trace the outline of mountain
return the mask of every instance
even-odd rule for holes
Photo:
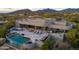
[[[36,12],[43,13],[79,13],[79,8],[75,9],[74,8],[72,9],[73,8],[70,8],[62,10],[58,11],[53,9],[47,9],[39,10]]]
[[[74,9],[70,8],[58,11],[56,10],[47,8],[47,9],[38,10],[36,11],[32,11],[28,9],[17,10],[12,12],[6,13],[0,13],[1,14],[25,14],[30,15],[31,13],[31,15],[35,13],[79,13],[79,8],[75,9],[76,8],[72,8]]]
[[[79,8],[76,9],[72,8],[74,9],[71,8],[67,8],[69,9],[65,9],[58,12],[67,13],[79,13]]]
[[[38,10],[36,11],[39,13],[53,13],[58,12],[56,10],[47,8],[48,9]]]
[[[10,14],[27,14],[32,13],[32,11],[28,9],[21,9],[23,10],[19,10],[12,12],[8,13]]]

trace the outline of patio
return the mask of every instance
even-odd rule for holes
[[[44,32],[40,30],[30,31],[25,28],[21,31],[16,31],[14,30],[9,32],[12,33],[17,33],[24,36],[25,37],[26,37],[30,38],[33,43],[35,43],[37,41],[44,40],[48,35],[48,33],[46,32]]]

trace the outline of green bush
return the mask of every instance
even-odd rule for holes
[[[49,39],[45,41],[42,47],[42,50],[49,50],[53,49],[54,41]]]
[[[75,29],[71,29],[73,30],[68,31],[67,36],[70,42],[71,41],[72,41],[76,39],[77,30]]]
[[[6,33],[6,29],[4,28],[0,28],[0,38],[1,38],[5,37]]]

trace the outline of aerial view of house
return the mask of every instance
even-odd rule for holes
[[[60,11],[53,11],[53,9],[46,9],[34,11],[32,11],[28,9],[22,9],[24,10],[19,10],[6,13],[2,14],[1,12],[0,17],[0,50],[68,50],[79,49],[79,19],[78,21],[79,17],[78,18],[79,14],[79,13],[75,13],[78,11],[72,11],[74,12],[69,11],[67,13],[67,11],[65,12],[64,10]],[[74,9],[69,9],[72,10]],[[67,8],[66,10],[68,10]],[[76,10],[75,8],[74,10]]]

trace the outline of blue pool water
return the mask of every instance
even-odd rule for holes
[[[8,40],[14,42],[12,43],[18,45],[27,44],[28,43],[30,39],[22,36],[23,35],[16,34],[12,34],[8,36]]]

